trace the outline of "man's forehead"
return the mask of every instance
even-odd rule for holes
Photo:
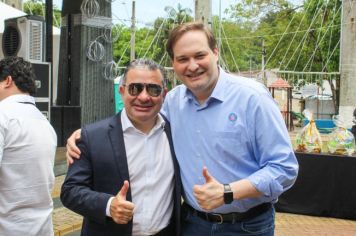
[[[139,80],[139,79],[141,80],[156,79],[163,80],[163,76],[160,70],[158,69],[153,70],[148,68],[149,67],[142,66],[144,67],[136,67],[129,70],[127,74],[127,80],[134,80],[132,79]]]

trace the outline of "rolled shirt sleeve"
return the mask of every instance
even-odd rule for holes
[[[263,95],[256,97],[257,101],[251,110],[254,118],[249,123],[249,129],[254,131],[251,136],[254,152],[261,169],[252,174],[247,178],[263,195],[267,200],[271,200],[275,199],[294,184],[298,173],[298,163],[291,145],[289,135],[281,115],[278,107],[270,96]]]

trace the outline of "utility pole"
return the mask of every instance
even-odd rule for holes
[[[45,33],[46,39],[46,61],[50,63],[51,64],[50,79],[51,77],[50,100],[50,106],[54,105],[53,104],[53,54],[53,4],[53,0],[46,0],[45,3],[45,18],[46,22],[45,29],[46,35]]]
[[[356,95],[355,91],[356,85],[356,40],[354,36],[356,35],[356,1],[352,0],[342,0],[342,14],[341,35],[340,58],[340,97],[339,114],[343,116],[345,120],[351,119],[353,115],[353,111],[356,106]]]
[[[133,0],[132,3],[132,10],[131,27],[131,39],[130,43],[131,47],[130,52],[130,61],[136,60],[135,59],[135,30],[136,32],[135,25],[135,20],[136,22],[135,15],[135,0]]]
[[[211,0],[195,0],[195,20],[203,22],[205,25],[211,28],[212,22],[212,5]]]
[[[264,85],[267,86],[267,79],[265,73],[265,60],[266,52],[265,47],[264,38],[262,38],[262,69],[261,67],[262,71],[262,80]]]
[[[219,34],[218,43],[218,48],[221,53],[222,38],[221,40],[222,23],[221,10],[221,0],[219,0],[219,23],[218,36]]]

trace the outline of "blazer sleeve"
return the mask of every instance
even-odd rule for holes
[[[61,200],[64,206],[81,215],[99,223],[105,223],[106,219],[106,208],[109,198],[113,196],[113,195],[101,192],[93,191],[93,164],[90,153],[90,148],[87,130],[83,127],[81,134],[81,140],[77,143],[81,151],[81,155],[79,160],[75,160],[73,164],[69,166],[66,177],[61,189]]]

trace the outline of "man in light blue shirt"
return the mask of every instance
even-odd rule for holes
[[[240,77],[225,73],[218,65],[218,51],[215,40],[211,32],[202,23],[188,23],[176,27],[171,33],[167,43],[167,51],[171,58],[174,70],[183,84],[175,88],[168,93],[163,107],[163,113],[171,123],[174,147],[181,171],[181,176],[185,194],[184,199],[185,218],[183,222],[182,235],[274,235],[274,210],[273,205],[277,200],[279,195],[291,187],[296,180],[298,169],[298,164],[292,148],[287,130],[278,107],[269,93],[262,84]]]

